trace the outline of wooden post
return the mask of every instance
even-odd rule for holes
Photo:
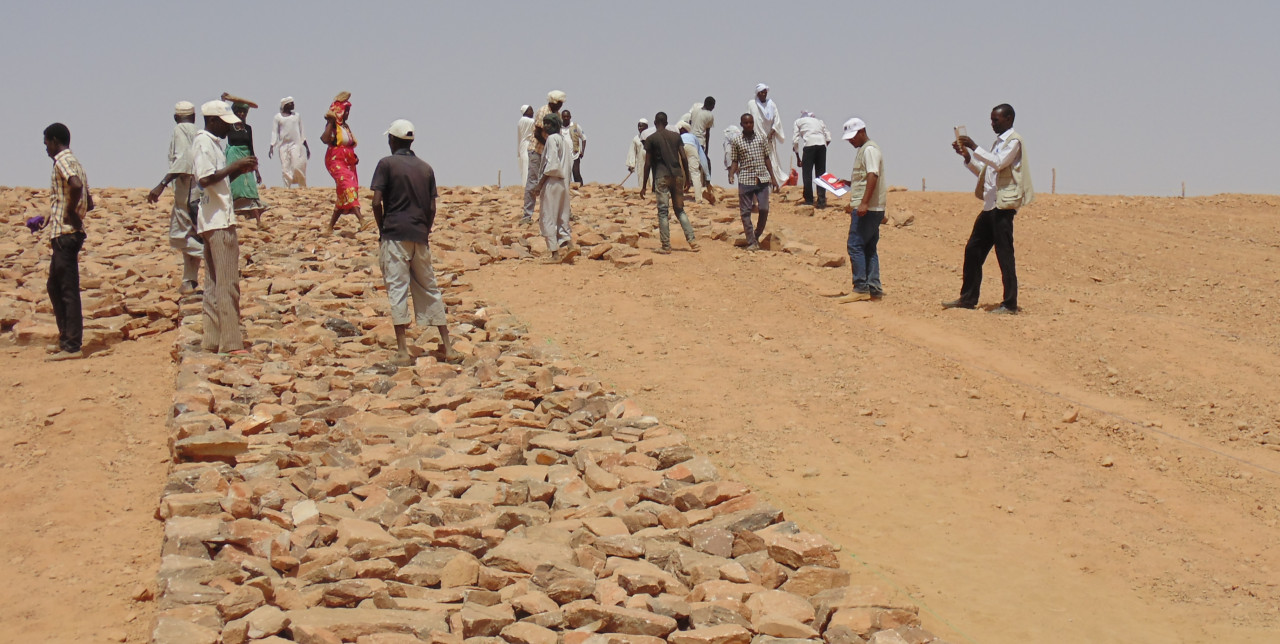
[[[1051,194],[1056,194],[1056,168],[1053,168],[1052,171]]]
[[[922,177],[922,192],[927,191],[926,179]]]
[[[501,178],[501,170],[498,171],[498,176],[497,185],[498,189],[501,189],[502,185]]]
[[[1185,182],[1184,180],[1181,184],[1181,197],[1185,199]]]

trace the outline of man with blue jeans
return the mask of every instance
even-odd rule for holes
[[[850,185],[851,204],[853,208],[847,246],[852,268],[853,288],[851,293],[839,299],[840,304],[878,299],[883,296],[877,248],[880,226],[884,219],[886,204],[886,185],[883,179],[883,159],[879,146],[868,138],[865,122],[858,118],[851,118],[844,125],[844,138],[857,149]]]
[[[670,208],[674,206],[677,218],[691,251],[700,250],[695,240],[693,229],[684,209],[683,195],[684,189],[690,182],[690,171],[680,135],[666,128],[668,119],[665,112],[657,112],[654,121],[656,131],[644,140],[645,158],[640,195],[643,199],[647,189],[651,172],[654,177],[659,219],[659,229],[661,248],[656,252],[668,255],[671,251],[669,221]]]

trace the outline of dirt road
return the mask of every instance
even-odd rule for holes
[[[970,195],[892,193],[890,214],[916,216],[913,226],[883,229],[881,252],[886,299],[842,306],[826,296],[848,288],[848,267],[823,269],[802,257],[781,253],[748,254],[723,242],[703,243],[704,252],[655,256],[652,266],[622,269],[584,259],[571,266],[494,263],[473,276],[476,289],[526,319],[533,332],[683,429],[733,475],[766,492],[792,515],[842,543],[853,571],[879,583],[880,574],[907,589],[923,604],[926,626],[959,642],[1251,642],[1269,638],[1280,625],[1279,452],[1280,309],[1273,300],[1280,272],[1276,264],[1275,196],[1178,199],[1047,196],[1018,216],[1016,234],[1023,315],[1011,318],[974,311],[941,311],[938,302],[957,296],[962,247],[979,205]],[[832,208],[809,218],[777,204],[769,226],[833,253],[843,252],[848,216]],[[999,272],[992,256],[984,284],[983,307],[1000,302]],[[693,206],[694,219],[723,218],[727,209]]]

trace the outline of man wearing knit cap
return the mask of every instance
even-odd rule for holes
[[[552,90],[547,97],[547,104],[539,108],[534,117],[533,144],[528,155],[529,172],[525,184],[523,210],[521,223],[531,223],[533,219],[534,209],[538,195],[538,188],[541,183],[542,156],[546,139],[550,132],[544,132],[543,123],[545,118],[549,113],[558,115],[566,100],[566,94],[559,90]]]
[[[642,170],[645,164],[645,149],[643,143],[649,128],[649,123],[647,119],[641,118],[637,124],[637,135],[632,139],[627,156],[626,165],[629,175],[638,169]],[[643,181],[642,177],[637,175],[638,182]]]
[[[168,155],[169,169],[163,179],[147,196],[148,203],[157,203],[165,188],[172,184],[174,200],[171,215],[169,234],[170,246],[182,254],[183,272],[179,293],[184,295],[196,292],[204,245],[195,230],[195,217],[196,203],[199,199],[199,189],[193,185],[193,168],[192,143],[197,131],[195,124],[194,105],[186,100],[175,104],[173,119],[176,124],[172,132]]]
[[[415,135],[413,123],[402,119],[393,122],[386,133],[391,155],[379,160],[369,187],[373,190],[372,208],[380,239],[379,260],[390,300],[398,351],[392,361],[396,366],[413,366],[414,359],[407,350],[407,328],[414,320],[421,326],[435,326],[440,334],[442,359],[449,362],[458,361],[461,357],[452,347],[446,320],[446,311],[431,263],[429,239],[436,212],[437,186],[433,168],[415,155],[411,148]],[[412,316],[408,302],[411,295],[413,303]]]
[[[526,104],[521,106],[520,110],[521,116],[517,125],[517,156],[521,179],[521,186],[525,185],[528,179],[529,163],[528,153],[534,144],[533,137],[534,122],[532,118],[534,111],[532,107]]]
[[[279,114],[275,115],[268,158],[279,149],[284,187],[306,187],[306,166],[311,154],[303,129],[300,117],[296,112],[293,97],[281,98]]]

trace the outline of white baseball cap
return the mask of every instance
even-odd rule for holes
[[[866,129],[866,124],[860,119],[855,117],[850,119],[845,122],[843,127],[844,129],[843,140],[849,140],[855,137],[859,131]]]
[[[388,130],[384,133],[403,140],[414,140],[414,126],[409,120],[399,119],[392,122]]]
[[[242,121],[233,114],[230,107],[226,102],[219,100],[205,102],[201,107],[201,114],[206,117],[218,116],[225,122],[231,124],[236,124]]]

